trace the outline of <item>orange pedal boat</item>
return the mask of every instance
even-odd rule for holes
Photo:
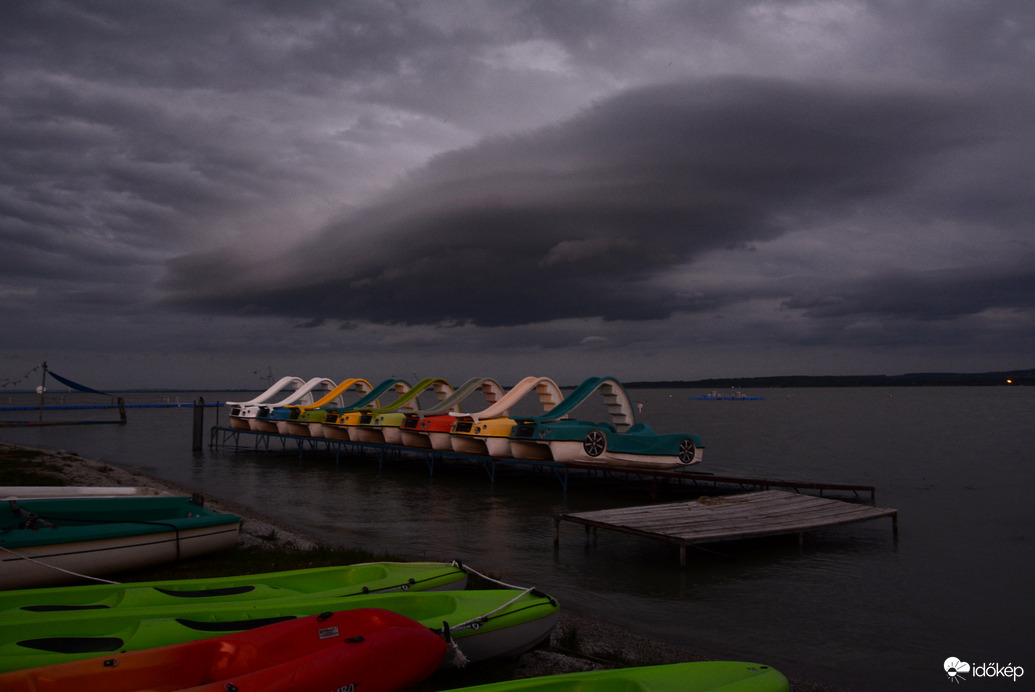
[[[445,641],[425,626],[400,614],[380,609],[356,609],[299,618],[208,639],[33,668],[0,674],[0,690],[7,692],[124,692],[134,691],[161,692],[183,691],[198,692],[286,692],[294,690],[361,690],[365,692],[398,692],[421,682],[440,667],[447,649]]]

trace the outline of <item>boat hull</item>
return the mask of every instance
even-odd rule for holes
[[[232,547],[238,539],[241,517],[219,513],[199,506],[189,497],[163,496],[130,496],[126,497],[90,497],[8,501],[0,515],[0,590],[74,583],[84,575],[92,577],[196,557]]]
[[[17,589],[72,583],[82,580],[77,575],[93,577],[142,568],[193,558],[233,547],[238,540],[239,524],[234,525],[164,532],[113,539],[77,542],[18,549],[16,557],[9,554],[0,559],[0,589]]]
[[[615,452],[605,452],[595,456],[586,453],[583,441],[550,441],[548,447],[553,460],[567,463],[590,464],[622,468],[669,470],[684,468],[690,465],[682,462],[671,454],[635,454]],[[700,463],[703,457],[703,450],[698,449],[692,464]]]
[[[151,496],[168,495],[168,493],[154,488],[143,486],[0,486],[0,501],[32,499],[49,499],[79,497],[113,497],[136,496]]]
[[[730,661],[703,661],[662,665],[599,670],[526,678],[457,689],[450,692],[584,692],[591,690],[599,692],[787,692],[791,686],[783,674],[768,666],[755,663]]]
[[[514,456],[511,450],[509,436],[515,421],[509,418],[494,418],[476,421],[461,419],[456,421],[451,428],[451,445],[454,451],[465,453],[487,455],[494,458],[510,458]]]

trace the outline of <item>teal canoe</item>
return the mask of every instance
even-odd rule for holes
[[[166,607],[174,610],[182,608],[185,603],[230,606],[257,601],[339,598],[396,591],[463,590],[466,586],[467,574],[459,563],[425,562],[381,562],[305,569],[225,577],[26,589],[0,592],[0,622],[17,618],[33,620],[43,613],[58,613],[68,618],[101,610]]]
[[[706,661],[642,667],[601,670],[528,678],[457,689],[451,692],[585,692],[589,690],[597,692],[787,692],[790,684],[785,676],[773,668],[756,663],[723,661]]]
[[[205,508],[190,497],[168,496],[88,497],[0,501],[0,589],[16,589],[72,583],[83,580],[82,575],[93,577],[191,558],[232,547],[237,542],[242,517]]]
[[[32,619],[0,619],[0,671],[17,670],[124,651],[131,651],[202,639],[325,612],[364,608],[380,608],[404,615],[440,633],[456,644],[459,654],[471,662],[498,657],[519,655],[547,640],[559,616],[559,605],[554,599],[535,590],[498,589],[486,590],[402,592],[331,599],[300,599],[289,602],[272,601],[228,606],[188,603],[174,611],[167,607],[115,609],[79,613],[74,617],[63,611],[40,612]]]

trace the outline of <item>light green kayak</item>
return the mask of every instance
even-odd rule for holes
[[[424,562],[385,562],[358,564],[214,578],[141,582],[121,584],[103,584],[0,591],[0,622],[18,618],[37,620],[44,614],[53,614],[65,619],[102,610],[165,607],[180,610],[186,603],[195,604],[214,603],[227,606],[255,601],[339,598],[396,591],[463,590],[466,586],[467,574],[458,563]]]
[[[450,692],[698,692],[714,691],[735,692],[787,692],[790,682],[778,671],[762,664],[724,661],[706,661],[653,666],[593,671],[527,678],[458,689]]]
[[[461,654],[471,662],[497,657],[519,655],[546,640],[558,619],[559,605],[553,598],[533,590],[500,589],[496,590],[399,592],[328,599],[308,598],[260,601],[231,605],[199,604],[188,598],[178,610],[166,606],[83,611],[70,618],[63,612],[38,613],[36,619],[0,619],[0,671],[18,670],[85,658],[197,640],[315,614],[361,608],[384,608],[415,620],[455,642]]]

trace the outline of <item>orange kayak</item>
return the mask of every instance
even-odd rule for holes
[[[7,692],[179,692],[288,692],[294,690],[361,690],[365,692],[398,692],[422,681],[439,668],[448,647],[442,638],[420,623],[390,611],[370,608],[329,613],[290,620],[236,633],[184,643],[27,669],[0,674],[0,690]]]

